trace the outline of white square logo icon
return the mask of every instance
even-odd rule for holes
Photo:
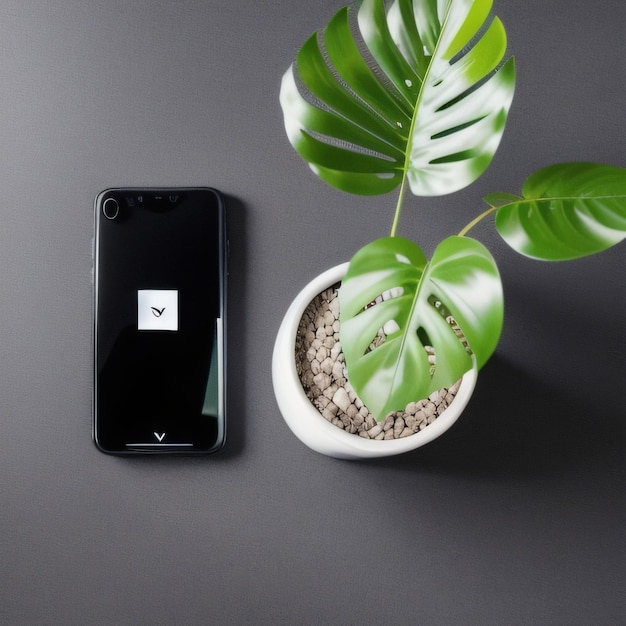
[[[155,330],[178,331],[178,290],[138,290],[138,330]]]

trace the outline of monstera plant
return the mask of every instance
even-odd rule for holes
[[[340,287],[340,338],[351,385],[378,421],[408,403],[454,383],[471,367],[484,365],[497,346],[503,323],[503,294],[497,265],[485,246],[467,235],[475,224],[491,215],[498,233],[517,252],[536,259],[553,260],[573,259],[604,250],[626,237],[626,169],[591,163],[562,163],[538,171],[525,182],[521,194],[497,193],[485,197],[488,208],[458,233],[441,242],[429,261],[416,243],[398,236],[399,219],[408,191],[419,197],[450,194],[474,182],[488,167],[500,142],[515,89],[514,58],[506,58],[507,40],[502,22],[492,14],[492,0],[364,0],[339,10],[324,29],[310,36],[283,78],[280,97],[288,139],[298,153],[324,182],[352,194],[373,195],[397,191],[398,198],[389,236],[368,244],[354,255]],[[383,341],[372,347],[373,337],[382,336]]]

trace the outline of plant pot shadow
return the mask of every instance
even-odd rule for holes
[[[480,373],[474,394],[464,413],[451,430],[426,446],[404,456],[384,459],[376,464],[398,468],[409,468],[440,473],[455,473],[509,477],[539,476],[586,471],[608,464],[621,454],[624,433],[623,418],[614,410],[605,412],[597,408],[603,403],[588,401],[583,403],[573,397],[553,389],[543,381],[539,381],[502,357],[496,354]]]

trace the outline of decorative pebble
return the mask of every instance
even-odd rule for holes
[[[346,412],[347,416],[352,420],[356,418],[359,413],[358,409],[353,405],[355,404],[351,404],[347,407]]]
[[[381,424],[379,423],[378,423],[368,431],[369,436],[373,439],[383,432],[383,428]]]
[[[339,387],[333,397],[333,401],[337,406],[337,407],[345,412],[351,404],[349,396],[344,387]]]
[[[412,402],[407,405],[405,409],[406,413],[414,415],[416,414],[418,410],[418,406],[416,402]]]
[[[424,407],[423,411],[424,413],[427,417],[430,417],[436,413],[436,406],[434,403],[430,402]]]
[[[326,407],[326,408],[322,410],[322,414],[325,419],[331,422],[332,422],[336,414],[333,414],[329,407]]]
[[[322,371],[327,374],[331,375],[333,371],[333,365],[334,365],[330,357],[327,357],[320,365]]]
[[[399,416],[395,418],[394,426],[394,430],[393,428],[394,436],[395,438],[399,438],[405,427],[405,423],[403,418]]]
[[[331,383],[328,387],[323,390],[320,391],[324,396],[330,399],[332,399],[334,396],[337,390],[338,386],[336,383]]]
[[[340,379],[345,378],[344,371],[344,365],[341,361],[335,360],[332,367],[331,375],[334,379],[339,381]],[[329,358],[332,363],[332,354]]]
[[[314,382],[317,387],[322,391],[329,387],[331,383],[331,379],[329,375],[322,372],[314,376]]]
[[[347,432],[369,439],[383,440],[403,438],[415,434],[436,420],[453,400],[460,386],[460,380],[449,388],[433,392],[428,398],[409,403],[404,410],[391,413],[378,423],[355,393],[347,378],[345,360],[338,337],[340,324],[338,289],[338,284],[317,296],[309,305],[301,318],[296,341],[296,367],[306,394],[326,420]],[[374,347],[385,341],[385,335],[398,330],[389,323],[373,343]],[[386,297],[395,297],[391,292]]]

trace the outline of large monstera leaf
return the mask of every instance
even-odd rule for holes
[[[582,257],[605,250],[626,238],[626,169],[607,165],[588,163],[565,163],[547,167],[530,176],[524,184],[522,198],[500,194],[489,195],[485,200],[498,208],[496,215],[496,228],[505,241],[518,252],[530,257],[543,260],[567,260]]]
[[[492,0],[364,0],[357,6],[346,7],[337,12],[325,29],[314,34],[300,50],[295,61],[283,77],[280,97],[287,134],[294,148],[323,180],[345,191],[366,195],[383,194],[399,186],[406,179],[414,195],[428,196],[448,194],[469,185],[486,170],[500,142],[514,90],[515,74],[513,58],[504,63],[506,36],[501,20],[491,17]]]
[[[454,236],[444,240],[436,249],[430,263],[416,244],[403,238],[387,237],[368,244],[353,257],[340,289],[341,342],[350,381],[357,394],[376,418],[381,421],[390,411],[402,410],[409,402],[424,398],[437,389],[450,386],[472,367],[474,358],[480,368],[495,350],[503,324],[503,297],[499,274],[493,258],[482,244],[470,238]]]

